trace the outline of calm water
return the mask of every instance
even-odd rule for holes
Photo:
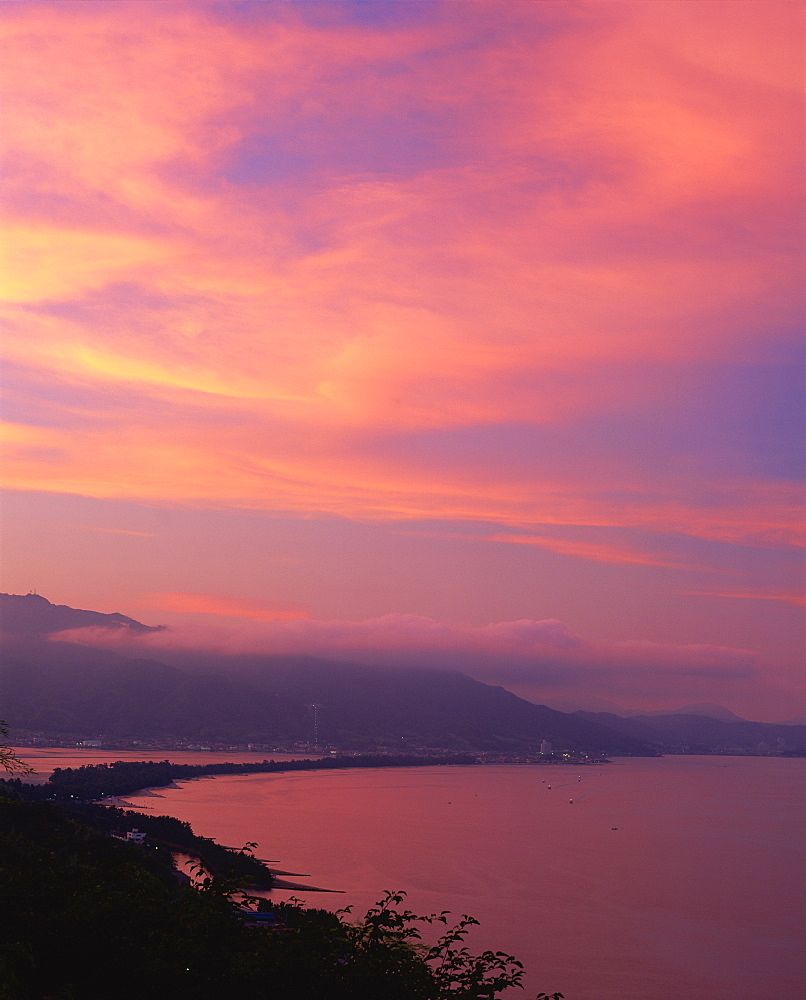
[[[197,832],[231,845],[259,841],[258,855],[289,871],[308,875],[312,884],[344,891],[340,895],[293,892],[310,904],[334,909],[351,903],[359,914],[388,888],[407,890],[409,906],[419,913],[445,909],[473,915],[482,922],[470,945],[511,951],[526,964],[528,992],[561,990],[569,1000],[791,1000],[806,995],[801,941],[806,854],[802,845],[805,761],[758,758],[670,757],[625,761],[593,768],[505,766],[322,772],[209,778],[131,799],[133,806],[189,820]]]

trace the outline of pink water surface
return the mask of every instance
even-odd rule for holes
[[[527,965],[529,990],[560,990],[571,1000],[790,1000],[806,994],[803,955],[799,948],[804,893],[803,796],[806,762],[794,759],[695,757],[619,760],[599,767],[509,765],[321,772],[224,777],[185,782],[181,786],[129,799],[136,807],[189,820],[197,832],[230,845],[258,841],[258,854],[285,870],[309,876],[311,884],[343,891],[337,895],[295,891],[307,904],[335,908],[351,904],[359,914],[387,889],[406,889],[410,907],[420,913],[448,909],[480,919],[471,947],[510,950]]]

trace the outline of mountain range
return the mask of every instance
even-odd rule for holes
[[[806,749],[806,726],[781,723],[775,724],[748,721],[737,718],[733,720],[717,719],[704,714],[684,713],[653,713],[630,718],[625,718],[609,713],[576,712],[580,718],[599,724],[612,731],[643,741],[663,752],[711,753],[716,752],[780,751],[787,752]]]
[[[629,719],[609,712],[563,712],[523,700],[503,688],[484,684],[460,673],[434,669],[376,667],[304,657],[247,656],[189,653],[171,663],[139,658],[67,641],[70,630],[89,627],[142,634],[159,630],[121,614],[110,615],[52,604],[40,595],[0,595],[3,654],[0,676],[0,714],[16,733],[35,733],[59,740],[101,738],[232,742],[282,746],[297,741],[336,745],[341,749],[418,748],[535,753],[545,739],[557,750],[616,755],[635,755],[671,752],[753,751],[765,746],[774,751],[791,751],[806,747],[806,727],[714,719],[703,714],[647,715]],[[61,632],[58,643],[49,637]]]
[[[709,702],[684,705],[675,709],[649,711],[625,708],[614,703],[600,698],[584,697],[575,699],[550,700],[548,704],[555,709],[566,712],[608,713],[625,718],[668,715],[698,715],[730,722],[748,721],[724,706]],[[805,720],[795,719],[780,724],[799,724]]]
[[[464,750],[535,751],[548,739],[558,751],[580,750],[598,754],[645,754],[653,752],[641,741],[604,729],[595,723],[522,700],[503,688],[488,686],[459,673],[427,669],[379,668],[300,657],[232,657],[186,652],[181,667],[152,659],[128,658],[111,651],[64,641],[71,629],[91,627],[140,633],[151,628],[120,614],[108,615],[54,605],[39,595],[0,595],[0,620],[3,632],[3,660],[0,675],[0,709],[13,730],[84,739],[98,737],[216,741],[285,745],[292,741],[320,742],[348,749],[427,747]],[[49,640],[58,631],[59,642]]]

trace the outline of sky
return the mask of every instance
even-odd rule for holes
[[[0,589],[170,626],[144,643],[455,667],[539,702],[607,700],[645,710],[713,700],[751,718],[778,720],[804,713],[800,509],[802,469],[803,9],[798,3],[426,0],[311,2],[6,2],[0,6],[2,135],[3,434]]]

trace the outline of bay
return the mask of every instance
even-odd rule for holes
[[[358,916],[388,889],[407,891],[407,905],[420,914],[448,909],[480,920],[469,946],[512,952],[527,966],[526,993],[560,990],[571,1000],[789,1000],[806,994],[801,938],[804,903],[803,795],[806,764],[803,760],[741,757],[667,757],[656,759],[622,759],[597,767],[509,765],[348,770],[207,778],[128,798],[133,807],[189,820],[196,832],[232,846],[258,841],[257,856],[339,894],[274,890],[272,899],[300,898],[307,904],[333,909],[350,905]]]

